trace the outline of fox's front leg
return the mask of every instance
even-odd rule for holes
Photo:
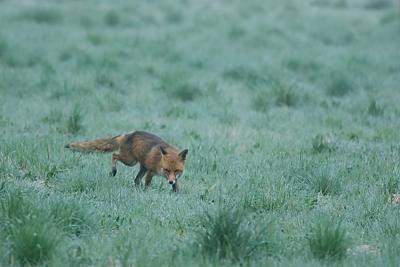
[[[140,168],[140,169],[137,175],[134,180],[135,184],[135,185],[139,185],[141,181],[141,180],[145,174],[147,170],[141,163]]]
[[[174,184],[173,183],[172,188],[173,192],[177,192],[175,193],[179,192],[179,184],[177,179]]]
[[[112,155],[112,168],[109,174],[111,176],[115,176],[117,172],[117,170],[116,165],[118,160],[120,160],[120,158],[118,154],[114,153]]]
[[[148,188],[151,184],[152,179],[154,175],[154,174],[149,171],[148,171],[145,178],[145,187]]]

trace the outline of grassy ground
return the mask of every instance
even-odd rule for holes
[[[0,0],[0,7],[0,265],[97,266],[316,266],[324,265],[363,266],[398,266],[400,262],[400,206],[388,202],[389,195],[400,192],[400,87],[400,34],[399,7],[389,0],[229,1],[22,1]],[[80,155],[62,148],[66,143],[147,129],[181,148],[190,148],[181,193],[173,194],[164,179],[154,178],[150,191],[134,187],[132,177],[138,169],[120,166],[116,177],[109,177],[111,157],[103,154]]]

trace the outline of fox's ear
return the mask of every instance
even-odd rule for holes
[[[166,149],[161,146],[160,147],[160,150],[162,155],[166,155],[167,153],[167,151],[165,150]]]
[[[179,154],[179,155],[182,160],[186,160],[187,152],[188,154],[188,149],[186,149],[182,150]]]

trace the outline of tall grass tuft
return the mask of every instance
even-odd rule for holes
[[[369,115],[376,116],[382,116],[384,113],[384,108],[375,101],[377,100],[371,100],[368,107],[367,111]]]
[[[226,79],[230,79],[236,81],[240,81],[246,84],[247,85],[253,85],[259,83],[263,83],[265,82],[265,78],[259,75],[255,70],[244,67],[238,66],[240,67],[236,67],[229,69],[225,70],[222,74],[222,77]]]
[[[400,181],[395,177],[390,177],[384,182],[383,187],[384,194],[387,196],[390,196],[394,194],[399,193],[400,189]]]
[[[342,229],[340,224],[335,224],[328,221],[324,220],[319,222],[313,230],[311,234],[308,239],[310,249],[313,256],[319,259],[330,260],[341,260],[346,256],[346,252],[349,246],[349,243],[345,231]]]
[[[299,98],[292,87],[284,85],[275,88],[273,92],[275,100],[275,104],[279,106],[284,106],[291,107],[295,106],[298,102]]]
[[[221,259],[229,260],[233,262],[242,262],[253,256],[257,251],[263,248],[268,252],[271,252],[271,241],[266,239],[265,231],[251,229],[250,226],[245,223],[246,219],[245,212],[241,209],[226,207],[220,207],[214,214],[206,213],[202,222],[203,228],[202,230],[197,232],[196,243],[201,252],[204,256]]]
[[[331,96],[338,97],[342,97],[353,91],[353,86],[352,84],[345,75],[338,73],[334,73],[331,77],[329,82],[327,86],[327,93]]]
[[[10,244],[11,251],[9,253],[12,258],[14,258],[23,265],[27,264],[31,265],[35,265],[47,260],[51,257],[56,249],[60,236],[54,227],[51,220],[47,217],[46,213],[31,205],[30,201],[26,200],[18,190],[7,194],[2,201],[0,208],[0,225],[2,229],[2,233]]]
[[[117,26],[120,22],[120,18],[117,12],[111,10],[106,13],[104,19],[105,23],[109,26]]]
[[[390,216],[389,216],[382,218],[381,224],[382,230],[386,237],[395,239],[399,237],[400,237],[400,223],[398,219],[399,213],[400,212],[396,211]]]
[[[264,80],[253,84],[252,86],[258,91],[253,97],[252,102],[253,108],[257,111],[262,112],[266,112],[272,106],[279,106],[292,107],[296,106],[299,102],[300,98],[298,94],[293,86],[284,82],[277,80]]]
[[[286,209],[288,205],[288,200],[290,200],[290,194],[287,185],[282,183],[269,183],[265,184],[261,183],[262,184],[255,184],[251,190],[252,194],[245,193],[244,201],[246,209],[257,212],[266,212],[278,210],[282,209]]]
[[[267,112],[270,107],[269,99],[263,94],[256,95],[258,96],[253,97],[252,101],[252,105],[254,109],[255,110],[259,112]]]
[[[18,191],[14,191],[16,192],[10,193],[5,195],[3,199],[1,199],[0,210],[0,222],[3,221],[2,225],[10,224],[15,221],[21,221],[25,215],[29,212],[30,208],[27,202],[23,199],[22,194]]]
[[[394,1],[393,2],[389,0],[370,0],[365,4],[365,8],[368,9],[383,9],[391,7],[393,5]]]
[[[309,184],[313,190],[313,191],[317,193],[321,193],[322,195],[335,194],[339,192],[340,188],[340,184],[338,180],[336,178],[326,174],[318,174],[312,176],[307,179]]]
[[[61,22],[62,20],[62,15],[58,11],[54,9],[40,8],[35,8],[33,9],[27,10],[23,12],[22,17],[28,20],[35,21],[33,22],[44,24],[56,24]]]
[[[83,116],[82,118],[81,108],[80,110],[79,106],[75,106],[68,118],[67,123],[67,132],[72,134],[76,134],[81,131],[83,127],[82,122]]]
[[[107,71],[101,70],[100,70],[96,72],[96,76],[95,78],[96,82],[98,85],[110,88],[114,88],[116,85],[116,83],[111,73]]]
[[[180,99],[183,101],[193,101],[196,97],[201,95],[201,91],[200,90],[197,86],[190,83],[183,83],[178,85],[172,90],[171,91],[171,95]]]
[[[39,218],[32,218],[28,221],[27,221],[21,225],[15,225],[12,229],[10,239],[12,243],[12,248],[13,254],[17,260],[23,264],[27,263],[32,264],[37,264],[49,259],[55,250],[59,240],[59,236],[53,227],[48,223]]]
[[[170,96],[174,99],[179,99],[183,101],[193,101],[198,97],[202,95],[202,93],[199,87],[185,79],[181,80],[183,79],[179,76],[185,74],[172,73],[168,73],[160,76],[160,89],[166,92]]]

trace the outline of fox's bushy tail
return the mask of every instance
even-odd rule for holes
[[[120,135],[109,138],[108,138],[92,140],[75,143],[68,144],[64,147],[75,151],[91,153],[89,152],[104,152],[102,153],[112,152],[118,150],[124,138],[124,135]]]

